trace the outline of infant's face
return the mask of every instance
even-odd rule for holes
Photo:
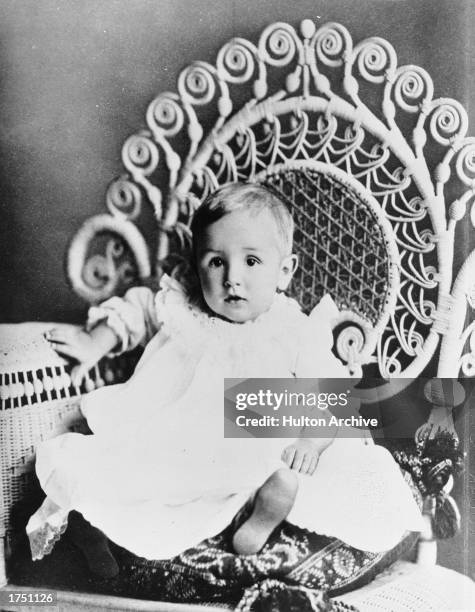
[[[273,301],[277,288],[285,289],[292,275],[294,265],[292,257],[282,257],[276,223],[270,212],[265,209],[256,214],[244,209],[232,212],[205,228],[197,246],[197,267],[204,299],[211,310],[218,315],[232,322],[240,323],[252,320],[269,309]]]

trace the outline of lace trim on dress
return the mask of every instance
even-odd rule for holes
[[[176,280],[164,275],[161,280],[160,285],[161,290],[156,294],[155,301],[159,320],[163,323],[163,331],[174,338],[179,337],[185,338],[188,344],[192,339],[200,342],[207,338],[212,338],[216,341],[232,341],[247,342],[255,337],[256,331],[273,336],[282,336],[283,327],[294,340],[302,329],[302,320],[307,317],[302,312],[297,302],[283,294],[276,294],[274,301],[269,310],[263,313],[254,320],[238,324],[227,321],[215,316],[211,316],[190,302],[182,285]]]
[[[32,556],[32,560],[40,560],[46,555],[50,554],[55,544],[61,537],[67,527],[67,516],[61,525],[57,526],[53,526],[47,523],[41,528],[28,534]]]
[[[55,544],[61,537],[67,528],[69,511],[64,510],[58,506],[47,497],[42,505],[30,519],[26,528],[33,560],[40,560],[45,556],[50,554]]]

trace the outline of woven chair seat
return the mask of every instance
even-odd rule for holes
[[[340,596],[339,600],[354,606],[361,612],[432,612],[474,610],[475,606],[475,583],[469,578],[459,573],[441,566],[422,566],[407,562],[400,561],[376,578],[372,583],[353,592]]]

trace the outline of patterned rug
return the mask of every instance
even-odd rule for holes
[[[336,539],[318,535],[285,523],[275,532],[262,551],[255,555],[239,556],[232,552],[231,539],[236,527],[235,522],[220,534],[168,561],[152,561],[136,557],[123,549],[115,547],[113,551],[121,567],[120,575],[109,582],[106,592],[132,597],[165,601],[195,603],[210,602],[232,604],[240,611],[251,610],[345,610],[349,608],[328,599],[364,585],[410,550],[417,541],[417,534],[408,534],[393,550],[383,553],[370,553],[355,549]]]

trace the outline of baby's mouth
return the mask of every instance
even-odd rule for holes
[[[231,304],[235,304],[245,300],[246,299],[242,297],[237,295],[228,295],[224,300],[226,303]]]

